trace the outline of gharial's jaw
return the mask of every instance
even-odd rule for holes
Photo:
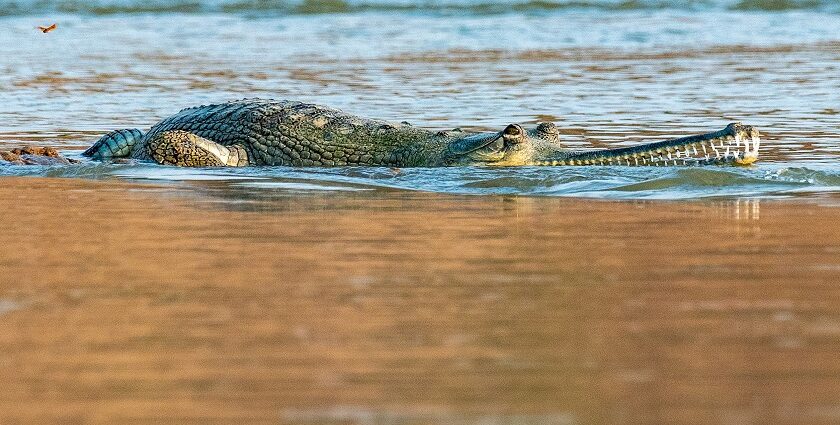
[[[721,164],[747,165],[757,161],[760,143],[760,134],[754,127],[737,123],[732,123],[720,131],[631,147],[584,152],[560,153],[556,157],[533,161],[532,165],[544,166],[567,165],[608,165],[651,166]]]

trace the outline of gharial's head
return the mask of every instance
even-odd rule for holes
[[[561,157],[566,150],[560,145],[559,131],[555,124],[548,122],[541,122],[534,129],[526,130],[519,124],[510,124],[498,133],[486,133],[472,134],[454,140],[448,145],[445,156],[446,165],[479,165],[502,166],[540,165],[548,158],[554,158]]]
[[[555,165],[648,165],[652,166],[718,164],[748,165],[757,160],[759,152],[760,134],[754,127],[733,122],[721,131],[613,149],[571,151],[560,144],[558,128],[552,123],[540,123],[534,129],[526,131],[519,124],[511,124],[498,133],[472,134],[452,137],[446,147],[444,154],[444,165],[486,165],[490,166]]]

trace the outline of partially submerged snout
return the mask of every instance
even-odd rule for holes
[[[459,158],[458,163],[500,166],[517,166],[604,165],[649,166],[723,164],[742,165],[750,164],[757,161],[761,136],[756,128],[738,123],[731,123],[721,131],[624,148],[577,152],[564,149],[560,143],[556,127],[550,123],[541,123],[537,128],[527,131],[517,124],[511,124],[499,133],[474,135],[457,140],[452,151]]]

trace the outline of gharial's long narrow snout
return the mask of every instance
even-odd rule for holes
[[[711,164],[727,164],[746,165],[757,161],[760,143],[760,134],[754,127],[737,123],[730,123],[725,129],[715,132],[623,148],[571,153],[559,158],[537,161],[534,165],[618,165],[641,166],[692,165]]]

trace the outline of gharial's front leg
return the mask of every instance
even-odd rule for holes
[[[151,137],[147,142],[146,149],[150,157],[160,164],[190,167],[225,166],[242,166],[249,165],[248,155],[244,148],[238,145],[225,146],[183,130],[167,130],[159,133]]]

